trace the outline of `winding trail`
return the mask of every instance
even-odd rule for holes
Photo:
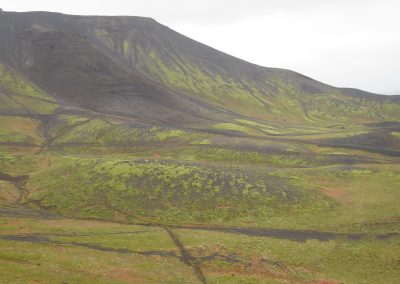
[[[103,202],[103,205],[109,209],[129,217],[131,217],[142,222],[146,222],[147,225],[151,225],[159,227],[165,230],[168,234],[175,245],[179,250],[182,258],[182,262],[192,268],[196,276],[201,283],[206,284],[207,282],[201,267],[201,262],[196,258],[192,255],[190,253],[179,239],[177,235],[173,232],[169,226],[150,220],[145,219],[138,216],[132,213],[123,211],[117,208],[115,208],[109,204]]]
[[[182,256],[182,259],[184,263],[193,268],[194,271],[198,279],[203,283],[207,283],[206,279],[202,271],[201,266],[201,262],[189,253],[189,252],[184,246],[177,236],[172,230],[165,226],[164,227],[164,228],[167,232],[175,244],[179,249]]]
[[[363,238],[375,238],[382,241],[392,237],[400,237],[400,232],[392,232],[380,234],[356,233],[341,233],[310,230],[277,229],[265,228],[237,227],[202,225],[181,225],[163,224],[138,216],[134,213],[121,210],[106,203],[99,203],[108,209],[118,213],[135,219],[140,222],[134,223],[130,222],[100,221],[117,224],[127,224],[157,227],[161,230],[165,230],[179,251],[179,253],[172,251],[135,251],[124,248],[111,248],[96,244],[72,241],[53,240],[49,237],[73,237],[97,235],[107,235],[136,234],[145,232],[147,231],[134,231],[91,234],[37,234],[15,235],[0,235],[0,240],[5,240],[20,241],[59,245],[68,245],[77,246],[100,251],[109,252],[121,253],[125,254],[129,253],[147,256],[174,257],[178,259],[192,269],[200,283],[207,283],[207,280],[202,270],[201,266],[203,261],[210,261],[215,259],[225,261],[232,263],[247,263],[244,259],[235,254],[222,255],[217,253],[194,257],[178,237],[172,229],[191,230],[202,230],[244,235],[248,236],[273,238],[282,239],[299,242],[304,242],[311,239],[322,241],[334,240],[338,238],[347,238],[351,240],[357,241]],[[37,214],[37,216],[32,216],[32,212],[27,209],[22,212],[15,212],[18,214],[13,214],[12,209],[1,209],[0,216],[7,216],[14,217],[23,216],[33,218],[42,218],[59,219],[63,216]],[[16,182],[22,178],[1,174],[0,179]]]
[[[200,230],[243,235],[255,237],[260,237],[280,239],[299,242],[304,242],[308,240],[328,241],[340,238],[345,238],[356,241],[365,238],[374,238],[378,240],[385,240],[394,237],[400,237],[400,232],[372,233],[355,232],[353,233],[344,233],[328,231],[311,230],[289,229],[264,228],[248,227],[238,227],[211,225],[186,225],[162,224],[136,216],[132,213],[115,209],[115,212],[137,219],[139,222],[134,223],[130,222],[106,221],[99,219],[89,219],[94,221],[99,221],[113,224],[132,225],[158,227],[165,231],[165,226],[169,229],[190,230]],[[46,219],[52,219],[56,220],[66,218],[76,220],[86,221],[88,219],[70,218],[63,216],[50,213],[44,209],[38,210],[23,208],[8,208],[4,209],[0,209],[0,216],[11,217],[22,217]],[[391,222],[400,222],[400,220],[395,220]],[[120,234],[118,233],[109,233],[112,234]]]
[[[172,257],[184,262],[183,257],[178,254],[174,251],[153,250],[145,251],[137,251],[124,248],[113,248],[104,246],[97,244],[88,243],[72,241],[70,242],[66,241],[54,240],[49,237],[56,236],[66,236],[70,237],[81,236],[89,236],[93,235],[93,234],[85,235],[87,234],[82,235],[54,234],[27,234],[25,235],[0,235],[0,240],[15,241],[34,243],[46,244],[59,245],[68,245],[82,247],[94,250],[105,252],[109,252],[125,254],[134,254],[146,256],[150,257],[152,256],[167,257]],[[230,254],[228,255],[224,255],[216,253],[211,254],[199,257],[204,261],[211,261],[216,259],[226,261],[232,263],[245,263],[239,256]],[[113,233],[116,234],[133,234],[142,233],[148,231],[137,231],[135,232],[129,232]],[[94,234],[95,235],[103,235],[114,234],[112,233],[107,233],[103,234]]]
[[[400,232],[391,232],[379,234],[357,233],[343,233],[323,231],[311,230],[282,229],[265,228],[245,227],[211,226],[207,225],[201,226],[181,225],[183,226],[172,226],[173,228],[191,230],[201,230],[221,232],[245,235],[256,237],[264,237],[288,240],[299,242],[305,242],[309,240],[328,241],[340,238],[346,238],[352,240],[361,240],[362,238],[371,237],[380,240],[385,240],[392,237],[400,236]]]

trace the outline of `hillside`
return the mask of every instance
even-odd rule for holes
[[[203,117],[217,117],[228,110],[234,116],[250,116],[257,119],[283,122],[287,121],[293,124],[331,124],[337,121],[337,113],[345,121],[372,122],[399,118],[398,104],[392,105],[398,98],[369,94],[358,90],[334,88],[292,71],[260,67],[225,54],[190,39],[148,18],[130,17],[86,17],[37,12],[33,13],[3,13],[1,17],[2,23],[0,60],[27,77],[40,87],[63,101],[111,113],[115,112],[131,115],[143,108],[135,109],[135,105],[145,105],[147,116],[154,118],[163,112],[173,112],[167,117],[161,117],[174,123],[194,114]],[[137,116],[142,117],[146,114],[140,112]],[[72,93],[69,86],[75,86]]]
[[[133,17],[77,16],[45,12],[14,13],[0,11],[0,224],[0,283],[56,283],[241,283],[332,283],[394,283],[398,280],[400,239],[398,190],[400,186],[400,97],[378,95],[351,88],[336,88],[289,70],[261,67],[231,56],[188,38],[149,18]]]

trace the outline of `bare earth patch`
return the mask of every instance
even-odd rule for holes
[[[124,283],[142,283],[142,281],[145,280],[141,277],[136,274],[138,273],[136,273],[130,269],[123,268],[119,268],[111,271],[110,274],[111,278]]]
[[[341,188],[327,188],[322,191],[322,192],[329,197],[336,199],[336,200],[342,204],[348,204],[350,201],[350,199],[345,190]]]
[[[341,283],[334,280],[321,280],[316,283],[318,284],[339,284]]]

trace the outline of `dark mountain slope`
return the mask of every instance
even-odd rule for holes
[[[328,125],[339,122],[371,122],[400,119],[400,106],[396,102],[399,98],[382,96],[351,89],[338,89],[291,71],[258,66],[233,57],[190,39],[148,18],[134,17],[96,17],[74,16],[46,12],[14,13],[7,12],[0,15],[0,60],[26,76],[57,99],[87,108],[142,118],[146,120],[185,124],[208,119],[225,121],[244,116],[258,120],[297,125],[309,124],[316,125]]]
[[[129,70],[125,70],[91,46],[84,37],[77,34],[65,32],[46,32],[28,31],[23,35],[23,39],[30,52],[30,58],[35,64],[25,69],[26,74],[58,99],[97,111],[127,115],[137,118],[147,119],[149,121],[164,121],[172,123],[189,122],[213,117],[213,112],[192,102],[187,98],[174,93],[159,84],[150,81],[133,73]]]

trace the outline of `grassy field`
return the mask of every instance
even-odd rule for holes
[[[0,282],[9,283],[305,283],[326,284],[349,283],[397,283],[400,276],[400,152],[399,124],[395,123],[379,124],[339,121],[337,125],[312,122],[303,125],[270,123],[261,119],[242,118],[227,122],[221,121],[196,128],[149,125],[132,118],[101,114],[54,101],[37,88],[3,70],[2,84],[8,91],[0,94]],[[173,72],[168,83],[176,84]],[[19,97],[14,92],[25,95]]]
[[[0,199],[0,278],[7,283],[323,283],[396,283],[399,277],[400,261],[400,218],[399,213],[400,163],[397,157],[365,150],[319,145],[316,141],[340,139],[361,135],[358,129],[342,133],[296,134],[286,137],[253,137],[251,132],[246,137],[156,129],[140,129],[146,135],[131,133],[123,142],[104,132],[104,127],[120,131],[122,126],[89,122],[87,117],[60,117],[49,126],[47,139],[40,127],[41,122],[14,124],[13,133],[29,138],[39,146],[23,146],[4,142],[0,150],[1,168]],[[85,133],[94,139],[88,144],[82,144]],[[13,135],[7,135],[8,142],[16,142]]]

